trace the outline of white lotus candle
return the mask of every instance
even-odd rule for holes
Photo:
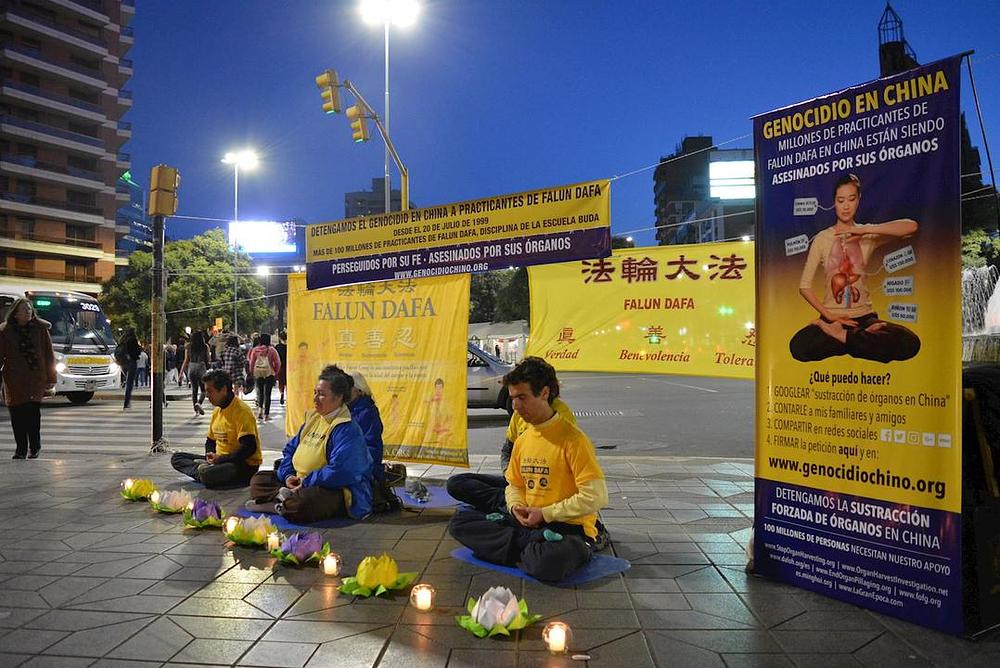
[[[127,492],[131,491],[134,485],[134,479],[128,478],[123,481],[122,485],[123,489]]]
[[[429,611],[433,606],[435,591],[431,585],[427,584],[419,584],[412,587],[410,598],[411,604],[417,609],[421,611]]]
[[[160,500],[160,496],[161,496],[159,491],[154,491],[150,496],[150,501],[154,504],[159,504]]]
[[[325,575],[332,576],[338,576],[340,572],[341,562],[341,556],[335,553],[329,553],[322,561],[320,565],[322,571]]]
[[[268,534],[267,541],[267,547],[268,551],[272,551],[280,548],[281,542],[280,536],[277,532],[273,532]]]

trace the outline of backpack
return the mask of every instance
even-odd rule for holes
[[[270,362],[268,352],[259,355],[255,360],[253,370],[253,376],[255,379],[259,378],[263,379],[274,375],[274,372]]]

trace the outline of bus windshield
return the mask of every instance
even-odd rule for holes
[[[98,303],[88,299],[51,295],[32,295],[31,300],[39,317],[51,323],[50,333],[54,347],[78,345],[96,346],[106,350],[115,344],[111,328]]]

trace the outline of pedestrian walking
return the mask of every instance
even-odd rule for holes
[[[249,364],[255,383],[255,392],[257,397],[258,411],[257,416],[259,420],[268,421],[269,417],[271,398],[271,392],[274,386],[276,375],[281,369],[281,362],[277,352],[274,347],[270,345],[270,335],[266,333],[259,335],[258,342],[260,343],[249,352]]]
[[[164,357],[164,362],[165,386],[170,383],[176,381],[177,376],[176,359],[176,346],[173,344],[172,339],[168,339],[163,351]]]
[[[244,370],[245,366],[245,356],[240,347],[239,338],[234,335],[230,335],[226,346],[223,350],[221,356],[222,368],[230,377],[236,395],[240,396],[245,380]]]
[[[137,378],[137,365],[141,350],[134,327],[128,327],[122,338],[118,343],[116,350],[116,359],[125,372],[126,376],[126,384],[123,410],[129,409],[132,394]]]
[[[56,385],[55,358],[49,333],[50,323],[37,317],[28,299],[20,298],[13,303],[4,323],[0,325],[0,361],[5,399],[11,418],[16,447],[13,459],[38,458],[40,450],[40,407],[43,396]]]
[[[184,359],[180,371],[181,375],[187,374],[190,382],[194,412],[198,415],[204,415],[204,411],[201,405],[205,397],[205,390],[202,380],[208,369],[209,350],[203,335],[199,330],[192,334],[191,342],[186,346]]]
[[[287,381],[287,333],[281,330],[278,335],[279,342],[275,347],[279,357],[280,365],[276,378],[279,391],[279,403],[284,406],[285,400],[285,392]]]
[[[187,341],[182,335],[178,340],[175,353],[175,364],[177,371],[177,383],[178,387],[182,387],[185,380],[185,375],[183,369],[184,360],[186,359],[186,353]]]
[[[137,385],[144,388],[148,382],[148,364],[149,360],[148,355],[144,347],[141,347],[137,362]]]

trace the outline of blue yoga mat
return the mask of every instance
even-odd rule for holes
[[[289,521],[282,516],[277,514],[266,514],[276,528],[288,531],[307,531],[312,529],[333,528],[338,528],[348,526],[358,521],[350,518],[336,518],[332,519],[305,525],[295,524]],[[258,516],[265,513],[251,511],[244,507],[242,507],[230,514],[244,518]]]
[[[426,485],[429,495],[428,501],[425,503],[420,502],[403,489],[398,490],[399,496],[403,503],[404,507],[414,509],[428,508],[435,509],[458,507],[461,503],[449,495],[444,487]]]
[[[461,546],[450,553],[451,557],[470,564],[530,581],[560,587],[571,587],[604,577],[621,573],[629,569],[631,565],[628,560],[604,555],[594,555],[590,562],[558,583],[543,583],[528,575],[518,568],[499,565],[481,560],[474,556],[471,549]]]

